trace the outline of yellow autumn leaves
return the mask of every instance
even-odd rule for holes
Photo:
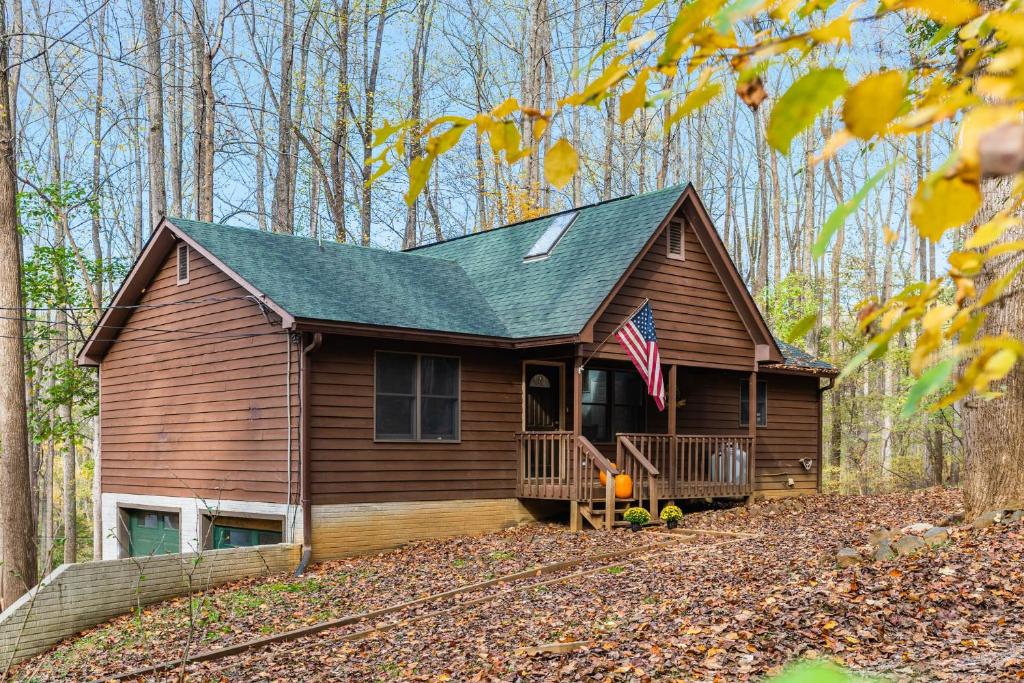
[[[403,157],[409,137],[421,138],[423,153],[408,164],[410,204],[424,188],[436,158],[451,149],[473,126],[478,140],[486,139],[496,162],[514,164],[543,150],[543,177],[552,187],[564,188],[580,170],[578,152],[568,140],[553,134],[559,115],[573,107],[617,106],[617,123],[624,125],[643,109],[665,105],[662,127],[667,136],[678,123],[723,95],[727,78],[735,80],[737,97],[754,110],[769,96],[775,97],[766,125],[766,141],[773,148],[787,154],[793,141],[830,108],[838,112],[843,126],[828,139],[816,159],[827,159],[852,142],[869,146],[887,138],[922,134],[939,124],[960,121],[955,153],[920,180],[908,207],[911,225],[925,238],[938,242],[949,230],[969,225],[982,203],[981,181],[985,174],[1018,172],[1005,159],[1005,144],[991,152],[993,132],[1007,126],[1024,134],[1024,0],[1012,0],[987,13],[975,0],[881,0],[880,7],[866,11],[862,0],[852,0],[841,14],[828,16],[832,3],[818,0],[646,0],[622,18],[612,39],[599,46],[577,73],[594,75],[548,110],[531,109],[512,98],[471,118],[441,117],[420,128],[408,121],[378,129],[374,145],[386,145],[375,161],[377,178]],[[917,331],[911,367],[918,380],[911,390],[910,410],[937,391],[944,391],[940,406],[970,391],[988,392],[1024,355],[1018,340],[977,336],[986,310],[1019,275],[1019,268],[1001,275],[979,292],[974,279],[993,258],[1024,249],[1024,244],[1003,239],[1016,221],[1024,191],[1024,173],[1012,189],[1013,204],[976,228],[949,257],[949,271],[944,277],[912,285],[888,301],[862,310],[861,323],[870,341],[845,372],[884,352],[894,334]],[[956,42],[955,59],[900,61],[871,73],[852,77],[844,65],[832,63],[834,46],[851,42],[856,23],[876,21],[895,12],[907,22],[925,18],[936,24],[936,39]],[[826,219],[811,250],[816,259],[824,254],[834,236],[880,182],[893,175],[898,161],[877,171]],[[760,78],[770,66],[793,66],[794,78],[784,93],[769,93]],[[773,19],[741,45],[735,27],[765,13]],[[661,33],[638,27],[639,21],[664,11],[670,23]],[[811,69],[804,66],[814,51],[827,60]],[[897,232],[884,226],[886,245],[897,239]],[[686,84],[683,101],[672,100],[681,82]]]

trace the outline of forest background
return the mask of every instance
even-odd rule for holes
[[[286,0],[282,3],[257,0],[81,0],[8,0],[3,8],[12,37],[10,65],[26,308],[0,314],[24,319],[32,502],[41,573],[58,562],[90,559],[97,540],[93,457],[97,398],[95,370],[75,367],[74,355],[162,215],[182,216],[391,249],[440,240],[573,206],[690,182],[705,200],[723,240],[777,335],[840,367],[865,348],[855,306],[866,300],[884,301],[909,283],[934,279],[966,237],[960,229],[926,241],[910,224],[909,209],[917,184],[952,149],[955,129],[945,122],[916,135],[845,147],[823,162],[814,157],[842,124],[838,104],[794,140],[786,156],[764,142],[775,98],[752,110],[735,96],[722,97],[680,119],[678,106],[699,87],[699,73],[681,72],[658,87],[658,101],[622,123],[614,100],[567,113],[537,142],[525,118],[518,133],[538,150],[510,167],[482,137],[468,137],[437,161],[422,194],[407,206],[408,164],[422,152],[412,143],[381,178],[380,131],[393,122],[491,110],[511,96],[540,111],[578,90],[606,67],[607,55],[591,59],[637,2],[614,0]],[[880,362],[864,365],[825,396],[824,486],[830,492],[861,493],[958,483],[963,457],[960,401],[939,411],[900,416],[914,380],[909,370],[913,333],[906,330]],[[824,58],[844,65],[851,80],[885,66],[956,59],[932,22],[893,15],[881,21],[852,25],[851,39],[832,42]],[[580,171],[564,189],[550,186],[542,169],[551,143],[564,136],[579,153]],[[820,225],[871,178],[895,162],[839,229],[823,256],[811,252]],[[761,76],[767,93],[783,93],[810,65],[795,58],[774,64]],[[812,29],[857,8],[855,3],[838,2],[807,20]],[[767,17],[738,25],[739,35],[755,35]],[[648,20],[663,29],[672,19],[662,7]]]

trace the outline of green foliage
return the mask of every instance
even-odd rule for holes
[[[34,394],[28,418],[32,437],[38,443],[50,439],[62,442],[70,439],[81,440],[84,433],[83,422],[98,414],[98,389],[94,372],[75,363],[73,349],[91,327],[90,297],[77,274],[77,265],[71,249],[38,246],[25,261],[23,275],[23,290],[28,316],[25,322],[27,359],[26,375]],[[55,309],[66,311],[66,331],[49,311]],[[70,421],[61,417],[60,406],[74,406]]]
[[[867,683],[870,679],[855,675],[833,664],[825,662],[803,662],[789,668],[781,674],[770,679],[771,683]]]
[[[813,70],[797,80],[779,99],[772,111],[766,131],[766,138],[771,146],[784,153],[788,153],[792,139],[811,125],[820,113],[845,91],[848,85],[843,71],[835,68]]]
[[[489,554],[489,558],[493,561],[505,561],[513,559],[515,557],[515,553],[511,551],[503,551],[495,551]]]
[[[647,510],[641,507],[630,507],[624,512],[623,517],[629,524],[645,525],[651,522],[651,515]]]
[[[946,385],[955,367],[955,359],[949,358],[933,366],[923,373],[912,386],[900,415],[904,419],[908,418],[915,414],[924,399]]]
[[[661,510],[660,515],[661,520],[666,522],[677,521],[681,520],[683,516],[681,509],[675,505],[667,505]]]
[[[822,282],[803,272],[792,271],[773,287],[762,290],[758,298],[758,303],[770,326],[780,337],[788,342],[797,340],[805,336],[816,320],[819,299],[822,294]]]

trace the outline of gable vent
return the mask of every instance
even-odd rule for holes
[[[667,240],[667,256],[670,258],[684,260],[684,248],[683,225],[679,222],[671,222],[668,227],[667,231],[668,235]]]
[[[189,246],[184,243],[179,243],[177,247],[177,284],[184,284],[189,282]]]
[[[548,227],[538,239],[524,257],[524,261],[540,260],[548,256],[578,216],[578,211],[557,215]]]

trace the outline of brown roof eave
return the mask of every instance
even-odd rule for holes
[[[579,342],[579,335],[557,335],[516,339],[504,337],[495,337],[430,330],[381,326],[376,325],[297,318],[292,328],[298,331],[308,331],[362,337],[375,337],[407,341],[430,342],[490,348],[522,349]]]
[[[212,263],[251,295],[254,299],[281,317],[281,327],[287,329],[293,324],[292,316],[197,242],[175,226],[171,220],[165,218],[157,225],[132,268],[111,300],[77,356],[76,361],[79,366],[93,367],[98,366],[111,346],[116,340],[124,323],[131,315],[133,305],[145,291],[176,242],[182,240]]]
[[[758,371],[771,374],[784,374],[814,376],[825,377],[835,377],[840,374],[840,370],[835,368],[824,368],[788,365],[782,364],[763,364],[759,366]]]

